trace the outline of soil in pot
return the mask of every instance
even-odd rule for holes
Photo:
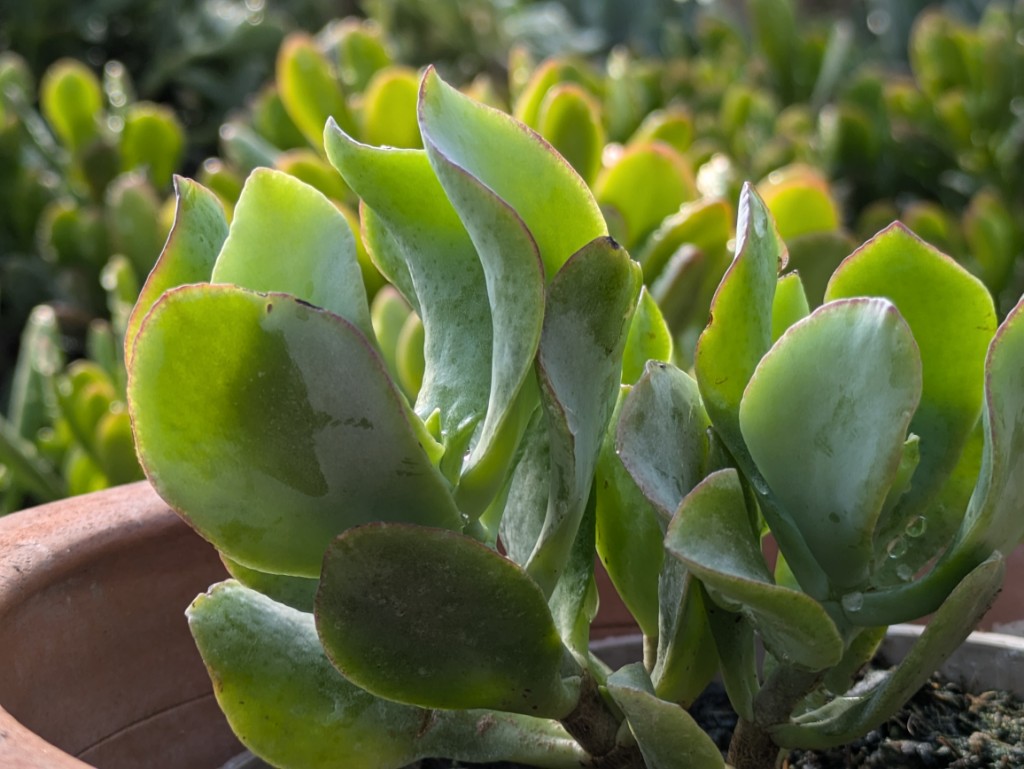
[[[784,766],[788,769],[1009,769],[1024,766],[1024,701],[1007,692],[991,691],[973,695],[965,692],[956,684],[936,675],[896,714],[876,729],[851,744],[825,751],[793,751]],[[691,711],[724,752],[737,719],[720,685],[712,685],[698,700]],[[436,759],[424,759],[408,769],[532,769],[514,763],[468,764]],[[230,764],[223,769],[271,769],[254,758],[251,763]]]

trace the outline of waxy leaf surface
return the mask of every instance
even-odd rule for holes
[[[713,741],[686,710],[679,705],[657,697],[642,663],[634,663],[619,670],[608,679],[608,691],[614,701],[622,710],[640,749],[648,769],[718,769],[725,766],[721,753]]]
[[[619,456],[648,501],[655,507],[666,522],[673,516],[681,501],[704,476],[709,448],[707,432],[710,422],[701,402],[696,382],[687,374],[671,365],[652,361],[648,365],[645,374],[631,390],[623,405],[618,423],[616,443]]]
[[[920,438],[920,459],[907,495],[900,501],[890,521],[881,521],[878,547],[881,551],[893,537],[901,535],[910,517],[926,515],[927,529],[921,536],[903,538],[916,551],[905,555],[915,569],[949,541],[963,510],[945,510],[933,505],[942,485],[953,468],[982,409],[985,355],[997,324],[992,300],[984,285],[954,261],[922,241],[899,224],[894,224],[857,250],[836,271],[827,289],[826,300],[857,296],[882,296],[893,302],[910,327],[920,352],[922,373],[921,401],[909,429]]]
[[[324,133],[328,157],[375,217],[363,219],[368,230],[382,223],[387,234],[369,238],[370,247],[388,258],[377,262],[387,278],[396,273],[402,278],[397,284],[421,317],[424,330],[425,373],[415,409],[423,420],[440,409],[443,443],[461,458],[473,429],[486,412],[489,397],[492,353],[492,326],[484,273],[475,246],[441,186],[423,150],[377,148],[356,142],[331,122]]]
[[[842,658],[843,642],[834,624],[820,604],[802,592],[774,584],[761,553],[759,541],[752,529],[736,470],[728,469],[711,474],[687,496],[670,524],[666,538],[666,549],[685,563],[689,570],[701,580],[713,598],[731,611],[738,611],[750,620],[763,639],[766,649],[778,658],[811,670],[820,670],[836,664]]]
[[[611,238],[603,237],[588,244],[568,261],[549,286],[546,312],[537,365],[544,409],[548,420],[551,450],[552,476],[550,496],[543,529],[526,569],[549,595],[559,577],[575,536],[590,490],[605,428],[614,410],[621,376],[622,354],[640,287],[640,268]]]
[[[453,147],[447,142],[453,130],[449,113],[462,104],[463,98],[444,93],[448,87],[438,77],[424,77],[421,96],[421,130],[428,157],[438,179],[472,239],[483,270],[490,309],[493,338],[489,397],[486,415],[476,443],[466,463],[463,494],[475,494],[486,500],[493,494],[491,490],[502,481],[512,456],[512,446],[503,446],[500,439],[503,428],[518,432],[515,425],[505,425],[513,416],[513,405],[532,369],[540,340],[544,311],[544,267],[533,235],[511,201],[502,198],[479,176],[485,169],[459,166],[459,156],[448,156]],[[482,466],[493,449],[500,449],[502,455],[495,471]],[[533,155],[543,155],[550,151],[537,143]],[[526,409],[531,411],[536,402],[532,398]],[[473,472],[481,469],[482,479]]]
[[[235,209],[228,236],[214,266],[211,282],[232,284],[255,290],[287,293],[346,319],[372,340],[372,327],[353,234],[344,215],[318,190],[280,171],[260,168],[252,172],[246,181]]]
[[[302,33],[293,33],[283,43],[278,54],[275,67],[276,83],[282,102],[289,116],[309,143],[318,150],[322,147],[323,128],[329,117],[347,131],[353,130],[353,121],[343,92],[332,72],[330,63],[310,36]]]
[[[401,769],[420,758],[444,755],[468,762],[514,761],[552,769],[577,769],[586,755],[556,724],[536,718],[480,710],[433,711],[380,699],[349,682],[333,667],[320,644],[312,615],[293,610],[229,580],[197,598],[187,612],[189,625],[210,674],[219,703],[235,733],[249,749],[272,764],[297,769]]]
[[[560,679],[563,648],[543,594],[521,568],[475,540],[448,530],[396,524],[377,524],[351,529],[334,541],[326,556],[316,606],[317,628],[329,656],[347,678],[383,698],[429,707],[456,709],[483,707],[557,718],[566,715],[576,703],[573,693]]]
[[[129,399],[138,449],[149,478],[163,498],[231,559],[261,571],[311,577],[318,575],[324,550],[337,534],[352,525],[379,520],[411,521],[459,529],[462,523],[446,484],[423,447],[431,440],[385,373],[383,362],[360,332],[345,320],[285,295],[260,295],[237,287],[196,285],[169,291],[152,309],[139,333],[129,378]]]
[[[419,109],[421,130],[427,133],[437,152],[491,189],[518,214],[535,240],[549,281],[569,257],[595,238],[608,232],[596,202],[585,183],[565,160],[555,152],[541,137],[509,115],[474,101],[442,81],[433,69],[429,69],[422,81]]]
[[[692,171],[687,160],[668,145],[655,143],[629,147],[614,165],[604,170],[595,183],[595,194],[601,205],[617,211],[623,218],[626,230],[625,247],[635,249],[669,215],[678,210],[680,205],[697,197],[697,193]]]
[[[853,299],[829,303],[789,330],[762,360],[746,388],[740,410],[740,423],[749,452],[776,499],[796,523],[822,569],[840,590],[862,586],[868,577],[875,524],[900,466],[909,423],[921,393],[921,364],[912,334],[893,304],[883,299]]]
[[[213,193],[198,183],[181,177],[175,177],[176,205],[174,222],[166,244],[140,293],[129,320],[125,335],[125,359],[130,365],[135,337],[145,315],[164,291],[177,286],[192,283],[209,282],[216,259],[228,234],[228,223],[222,205]]]

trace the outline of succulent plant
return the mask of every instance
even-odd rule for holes
[[[167,245],[140,296],[126,330],[129,406],[139,457],[157,492],[219,550],[233,578],[195,599],[187,615],[222,708],[243,742],[275,766],[401,767],[423,756],[516,761],[541,767],[765,767],[785,748],[841,744],[881,721],[962,641],[1000,587],[1004,554],[1024,533],[1018,510],[1024,331],[1019,307],[999,327],[991,297],[977,278],[896,223],[856,250],[834,271],[819,302],[810,302],[765,202],[749,184],[739,198],[735,250],[711,303],[710,321],[697,342],[693,374],[671,365],[673,339],[656,304],[641,286],[641,267],[611,238],[596,199],[568,162],[520,122],[460,94],[428,69],[420,86],[417,111],[422,150],[363,145],[330,120],[323,139],[328,158],[361,201],[361,233],[387,285],[370,309],[348,220],[322,193],[278,169],[256,169],[247,179],[229,225],[219,198],[196,182],[178,181],[179,210]],[[646,637],[646,660],[611,671],[587,648],[596,602],[594,555],[598,553]],[[741,720],[726,760],[686,710],[718,668]],[[933,613],[928,629],[901,664],[883,677],[852,685],[888,624]],[[761,552],[768,535],[780,550],[772,569]]]

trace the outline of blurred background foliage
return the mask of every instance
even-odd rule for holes
[[[91,0],[0,1],[0,512],[139,478],[124,401],[122,341],[128,314],[173,225],[175,172],[194,177],[215,192],[229,215],[252,168],[275,166],[320,189],[360,232],[358,202],[326,161],[320,137],[328,115],[362,142],[418,147],[415,107],[419,71],[429,63],[477,98],[516,115],[550,141],[591,185],[614,234],[643,266],[646,283],[676,335],[679,363],[686,366],[713,292],[731,256],[736,197],[743,180],[755,181],[776,217],[811,302],[820,302],[826,276],[851,249],[896,218],[970,268],[989,288],[1003,314],[1018,301],[1024,281],[1024,0],[853,0],[244,0]],[[410,398],[419,386],[422,325],[377,273],[367,248],[358,244],[383,354]]]

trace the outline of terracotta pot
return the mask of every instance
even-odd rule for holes
[[[105,769],[215,769],[241,750],[215,703],[208,678],[192,642],[182,611],[195,595],[226,575],[214,550],[186,526],[144,482],[36,508],[0,519],[0,722],[0,766],[4,769],[83,769],[91,764]],[[595,626],[595,638],[635,628],[603,575],[602,611]],[[1010,576],[1004,595],[986,618],[986,626],[1024,616],[1024,580]],[[639,655],[638,642],[609,639],[597,642],[598,653]],[[1014,664],[999,665],[1002,686],[1009,668],[1024,676],[1024,651],[1014,651]],[[1024,574],[1024,552],[1015,553],[1017,571]]]
[[[240,750],[213,698],[210,682],[189,634],[183,611],[195,595],[226,574],[214,550],[189,529],[144,482],[39,507],[0,519],[0,728],[0,767],[7,769],[83,769],[90,764],[108,769],[214,769]]]

